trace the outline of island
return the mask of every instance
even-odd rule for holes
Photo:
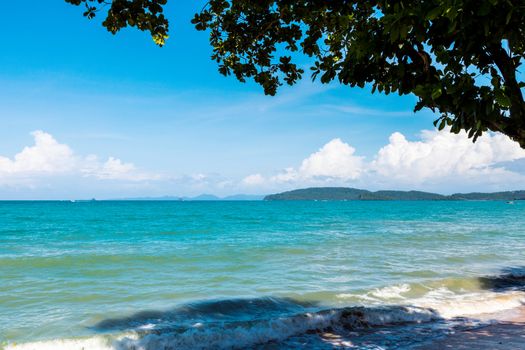
[[[270,201],[312,201],[316,200],[327,201],[345,201],[368,200],[380,200],[387,201],[391,200],[406,201],[428,200],[433,201],[458,200],[470,200],[487,201],[491,200],[508,201],[525,200],[525,190],[512,191],[488,193],[458,193],[450,195],[444,195],[435,193],[418,191],[404,191],[388,190],[372,191],[361,189],[342,187],[314,187],[312,188],[298,189],[265,196],[263,200]]]

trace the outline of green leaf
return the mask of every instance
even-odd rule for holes
[[[511,19],[513,12],[514,8],[512,8],[507,15],[506,18],[505,24],[507,24],[508,25]]]
[[[422,85],[417,85],[414,89],[414,94],[418,96],[422,96],[424,94],[425,90],[424,86]]]
[[[438,129],[440,130],[440,131],[444,129],[446,125],[446,120],[444,119],[442,119]]]
[[[433,89],[431,96],[433,100],[434,100],[438,98],[442,95],[442,91],[441,87],[437,87]]]
[[[511,106],[511,102],[510,98],[501,91],[502,90],[497,90],[495,96],[496,102],[502,107],[507,108]]]
[[[443,13],[442,9],[441,7],[437,7],[428,12],[425,18],[428,20],[432,20],[431,21],[435,19]]]

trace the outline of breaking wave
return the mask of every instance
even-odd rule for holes
[[[222,321],[208,322],[196,322],[189,327],[166,327],[166,320],[142,318],[140,321],[128,319],[119,321],[113,320],[102,325],[123,329],[126,323],[134,328],[115,335],[108,334],[79,339],[62,339],[6,346],[7,350],[46,350],[50,349],[87,350],[151,350],[162,349],[166,350],[177,349],[233,349],[248,348],[267,343],[283,341],[291,337],[307,333],[313,333],[336,329],[353,330],[389,325],[430,322],[440,318],[434,310],[414,307],[379,307],[375,308],[359,307],[323,310],[271,318],[262,318],[239,321],[224,321],[237,311],[229,307],[236,305],[251,307],[253,300],[247,300],[243,303],[239,301],[226,301],[227,307],[221,302],[212,303],[218,307],[222,307],[226,313],[221,315]],[[290,309],[305,307],[299,304],[292,307],[292,303],[288,300],[283,301],[269,298],[264,302],[255,302],[255,304],[278,305],[282,303]]]
[[[59,339],[18,344],[6,344],[5,350],[114,350],[235,349],[256,348],[261,345],[274,343],[279,344],[297,336],[316,337],[325,332],[350,333],[362,330],[373,332],[378,328],[395,326],[406,327],[402,337],[424,324],[427,329],[454,327],[466,317],[483,321],[482,314],[492,314],[525,305],[525,295],[522,284],[517,284],[514,280],[521,277],[512,276],[514,285],[507,280],[491,282],[495,287],[482,290],[458,293],[445,285],[427,289],[425,293],[416,297],[408,297],[414,286],[403,284],[372,290],[360,296],[369,305],[341,308],[324,308],[318,304],[278,298],[238,299],[200,302],[184,305],[168,311],[145,311],[127,317],[104,320],[90,328],[96,335],[84,338]],[[344,302],[345,298],[355,300],[356,294],[339,294],[335,296]],[[389,300],[397,305],[387,306]]]

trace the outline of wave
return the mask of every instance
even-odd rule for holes
[[[431,307],[439,313],[444,318],[464,317],[463,316],[483,318],[483,315],[488,315],[516,308],[525,304],[525,296],[523,292],[517,291],[512,291],[503,293],[485,292],[480,292],[460,294],[456,294],[446,288],[442,287],[428,292],[424,297],[413,300],[414,304],[420,307]]]
[[[405,297],[401,294],[409,292],[411,288],[409,284],[400,284],[402,285],[397,285],[384,287],[382,288],[378,288],[369,293],[376,297],[384,299],[405,299]]]
[[[113,345],[125,337],[136,337],[136,335],[130,335],[114,337],[108,336],[93,336],[88,338],[68,339],[60,339],[45,341],[41,341],[18,344],[8,344],[5,348],[5,350],[76,350],[114,350],[118,349]]]
[[[141,312],[127,317],[102,321],[90,329],[98,334],[85,338],[51,340],[19,344],[8,344],[4,350],[112,350],[231,349],[251,348],[270,343],[282,344],[294,337],[319,338],[320,334],[327,333],[347,334],[361,330],[374,331],[386,326],[407,327],[403,332],[402,337],[414,332],[418,325],[427,325],[425,336],[439,328],[450,330],[469,317],[469,322],[484,322],[482,315],[513,309],[525,304],[525,292],[513,288],[499,291],[483,290],[458,292],[450,288],[453,283],[448,286],[427,287],[426,292],[415,297],[408,297],[418,286],[405,284],[375,289],[362,295],[368,306],[323,309],[319,304],[276,298],[239,299],[193,303],[163,312],[157,311]],[[339,299],[356,299],[356,294],[338,294]],[[396,306],[385,306],[385,300],[395,302]],[[383,305],[372,306],[375,302]]]
[[[483,315],[496,313],[525,305],[525,270],[514,270],[510,273],[495,277],[467,278],[453,278],[441,280],[430,281],[426,283],[402,284],[377,288],[361,294],[351,293],[339,293],[334,296],[342,302],[349,301],[370,305],[382,305],[394,303],[398,305],[410,305],[422,308],[431,308],[440,314],[443,318],[448,319],[456,317],[482,317]]]
[[[74,350],[151,350],[162,349],[166,350],[177,349],[240,349],[273,342],[280,342],[297,335],[335,329],[354,330],[389,325],[428,322],[439,319],[439,315],[432,310],[412,307],[381,307],[377,308],[353,307],[354,308],[331,309],[305,313],[283,317],[245,321],[212,323],[208,324],[198,323],[186,329],[169,329],[128,332],[116,336],[108,335],[101,335],[80,339],[61,339],[57,340],[8,345],[5,350],[59,350],[63,349]]]

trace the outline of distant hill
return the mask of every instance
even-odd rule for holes
[[[194,197],[183,197],[183,200],[196,201],[194,200],[201,201],[215,201],[219,200],[226,201],[245,201],[262,200],[264,197],[264,195],[250,195],[242,194],[232,195],[224,197],[219,197],[214,195],[208,194],[204,194]]]
[[[367,190],[342,187],[320,187],[314,188],[299,189],[266,196],[264,200],[272,201],[287,200],[323,200],[334,201],[357,200],[453,200],[525,200],[525,191],[515,191],[491,193],[477,193],[455,194],[448,196],[434,193],[417,191],[394,191],[386,190],[373,192]]]
[[[193,197],[179,197],[173,196],[151,197],[144,197],[128,198],[118,199],[118,200],[141,201],[250,201],[263,200],[264,195],[252,195],[242,194],[232,195],[224,197],[219,197],[215,195],[209,194],[203,194]]]
[[[494,193],[470,193],[462,194],[460,193],[451,195],[450,198],[458,200],[525,200],[525,190],[521,190],[519,191],[496,192]]]
[[[201,195],[194,197],[183,197],[183,200],[189,200],[206,201],[214,201],[219,200],[221,199],[217,196],[210,194],[201,194]]]
[[[262,195],[252,195],[242,194],[238,194],[236,195],[227,196],[220,199],[223,200],[229,200],[236,201],[234,200],[240,201],[245,200],[249,201],[264,200],[262,199],[266,196]]]

